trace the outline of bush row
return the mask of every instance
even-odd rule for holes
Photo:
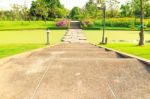
[[[53,29],[68,29],[70,26],[70,21],[64,19],[60,20],[62,19],[58,20],[52,21],[45,21],[47,22],[41,21],[0,21],[0,30],[22,30],[37,29],[48,29],[46,28]]]
[[[129,28],[135,30],[136,29],[140,29],[140,19],[130,18],[112,18],[110,19],[106,19],[106,23],[105,21],[107,27],[124,27]],[[88,19],[86,20],[81,21],[81,23],[82,27],[87,28],[91,28],[94,27],[92,28],[96,27],[94,28],[100,27],[104,24],[102,24],[103,22],[102,18],[101,20],[94,20]],[[150,28],[150,19],[145,19],[144,22],[144,28]]]

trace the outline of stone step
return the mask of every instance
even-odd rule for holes
[[[79,43],[77,42],[83,43],[87,43],[87,41],[85,40],[63,40],[63,42],[70,43]]]
[[[88,47],[93,48],[94,47],[98,48],[98,47],[91,44],[85,43],[66,43],[68,44],[64,43],[62,43],[60,44],[52,47],[55,47],[53,48],[58,47],[63,47],[61,48],[65,47],[69,48],[67,47],[73,48],[71,47],[80,48],[84,48],[82,47],[86,48],[90,48]]]
[[[59,57],[64,58],[122,58],[120,56],[115,53],[100,53],[102,54],[94,53],[62,53],[64,54],[60,54]]]
[[[65,52],[70,51],[82,51],[80,52],[85,51],[103,51],[104,53],[105,49],[99,48],[46,48],[45,51],[67,51]]]
[[[70,36],[65,36],[64,39],[87,39],[85,37],[79,36],[74,37]]]
[[[72,29],[80,29],[80,22],[72,22],[71,20],[70,27]]]
[[[95,58],[93,59],[98,58],[123,58],[114,52],[81,52],[83,53],[73,51],[69,52],[63,51],[55,52],[57,51],[53,52],[39,52],[33,53],[29,56],[32,57],[30,56],[37,57],[45,57],[56,56],[60,58]]]
[[[86,38],[80,37],[82,38],[78,37],[77,38],[67,37],[69,38],[64,38],[62,39],[63,41],[68,40],[86,40]]]
[[[68,43],[79,43],[77,42],[82,43],[89,43],[85,40],[87,40],[84,36],[82,32],[82,30],[74,29],[69,29],[62,40],[63,42]],[[72,23],[74,24],[74,22]],[[75,21],[75,23],[76,23],[76,22]],[[74,26],[75,25],[73,25],[73,26]]]
[[[53,47],[54,48],[82,48],[80,49],[85,48],[85,49],[88,48],[97,48],[102,49],[98,47],[88,46],[84,45],[86,46],[71,46],[59,45],[61,46],[58,45]],[[84,43],[83,42],[83,44],[84,44]]]

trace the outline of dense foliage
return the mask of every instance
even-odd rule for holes
[[[33,1],[30,9],[30,15],[32,16],[37,20],[41,19],[42,20],[48,19],[49,20],[55,18],[61,18],[66,17],[67,13],[67,10],[60,4],[59,0],[36,0],[38,1]]]
[[[35,0],[37,1],[32,1],[31,8],[29,9],[25,6],[17,5],[19,4],[14,4],[11,9],[11,10],[4,11],[0,11],[0,20],[12,20],[10,21],[19,20],[17,21],[22,20],[45,20],[43,21],[49,20],[53,20],[57,18],[63,18],[67,16],[68,10],[64,8],[61,4],[59,0]]]
[[[126,3],[127,4],[121,5],[120,11],[121,9],[120,16],[123,17],[140,17],[140,0],[133,0]],[[150,17],[150,1],[148,0],[143,0],[144,2],[144,16],[146,17]]]
[[[83,8],[74,7],[71,11],[67,10],[60,2],[59,0],[33,0],[31,6],[29,9],[25,6],[26,5],[22,6],[15,4],[12,6],[11,10],[2,11],[1,9],[0,14],[0,20],[9,20],[13,21],[18,20],[42,20],[46,22],[46,20],[53,20],[58,18],[62,19],[61,18],[69,17],[71,19],[84,20],[95,19],[99,19],[103,17],[103,11],[97,8],[97,3],[93,1],[95,1],[95,0],[89,0],[85,5]],[[140,0],[130,0],[124,4],[120,6],[119,7],[120,3],[119,4],[118,0],[107,0],[106,15],[107,18],[133,17],[139,18],[140,16]],[[144,0],[144,10],[145,18],[150,18],[150,1],[148,0]],[[101,4],[105,4],[104,0],[96,0],[104,3]]]
[[[81,13],[81,9],[79,7],[75,7],[70,11],[69,18],[78,20],[79,19],[80,19],[82,14]]]
[[[140,28],[140,20],[138,17],[137,19],[133,18],[107,18],[106,21],[106,27],[122,27],[127,28],[131,30],[139,30]],[[87,20],[83,20],[81,26],[82,24],[83,29],[92,29],[90,28],[95,29],[100,29],[98,28],[102,27],[103,23],[102,25],[102,19],[92,20],[93,19],[89,19]],[[150,29],[150,19],[145,19],[144,24],[144,28],[146,29]]]

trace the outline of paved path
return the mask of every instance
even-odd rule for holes
[[[69,29],[65,35],[63,39],[64,42],[69,43],[87,43],[87,41],[84,35],[83,34],[81,29]]]
[[[83,40],[80,41],[77,37],[72,36],[72,38],[76,38],[75,42],[71,42],[72,39],[68,41],[68,38],[64,39],[65,43],[60,44],[53,47],[45,48],[41,50],[38,50],[28,54],[22,55],[4,60],[0,60],[0,99],[150,99],[150,67],[146,66],[135,59],[129,58],[123,58],[111,51],[106,51],[102,48],[99,48],[88,43],[83,42]],[[70,33],[75,33],[75,30],[69,30],[67,35]],[[78,34],[81,34],[82,30],[78,30]]]

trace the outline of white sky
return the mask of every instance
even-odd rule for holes
[[[75,6],[82,7],[83,7],[88,0],[60,0],[60,1],[66,8],[71,9]],[[12,4],[16,4],[23,5],[25,4],[25,0],[0,0],[0,9],[7,9],[7,10],[11,8]],[[26,0],[26,3],[29,8],[31,4],[31,2],[34,0]],[[122,3],[123,3],[128,0],[117,0],[120,1]]]

